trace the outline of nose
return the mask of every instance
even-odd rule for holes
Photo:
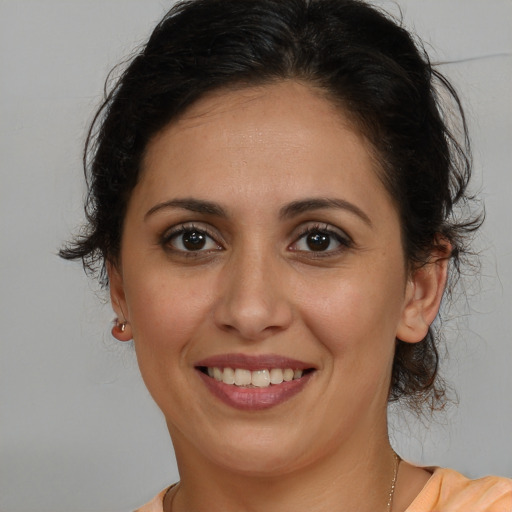
[[[266,256],[245,250],[244,254],[233,256],[222,272],[219,298],[215,306],[214,317],[215,323],[220,329],[234,333],[244,340],[253,341],[260,340],[287,329],[292,322],[293,312],[292,304],[287,297],[288,288],[286,284],[282,268],[277,257]]]

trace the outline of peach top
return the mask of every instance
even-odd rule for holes
[[[433,468],[432,475],[422,490],[409,506],[405,512],[512,512],[512,479],[490,476],[475,480],[471,480],[451,469]],[[161,492],[151,501],[144,506],[134,512],[163,512],[163,498],[167,489]]]

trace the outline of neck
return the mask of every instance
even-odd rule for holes
[[[386,434],[363,436],[359,439],[352,439],[318,460],[293,467],[287,472],[280,471],[274,474],[270,471],[263,474],[236,472],[205,459],[181,438],[178,433],[172,432],[181,478],[180,486],[173,500],[172,512],[233,512],[242,510],[250,512],[275,512],[292,511],[323,512],[337,510],[357,510],[361,512],[386,512],[395,464],[395,459]]]

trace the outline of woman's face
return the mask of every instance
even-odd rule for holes
[[[257,88],[217,93],[198,101],[179,119],[163,130],[148,146],[140,181],[134,190],[127,209],[119,266],[110,272],[114,308],[128,319],[142,375],[148,388],[165,415],[178,453],[248,474],[284,472],[310,464],[329,454],[381,438],[386,431],[386,407],[396,335],[407,339],[407,316],[415,286],[406,274],[399,219],[394,205],[376,174],[376,163],[365,140],[352,129],[347,119],[315,91],[292,81]]]

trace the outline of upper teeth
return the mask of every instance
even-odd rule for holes
[[[278,368],[264,369],[253,371],[245,369],[222,368],[216,367],[208,367],[207,371],[209,376],[224,383],[239,386],[267,387],[271,385],[281,384],[284,380],[285,382],[302,377],[303,370],[294,370],[290,368],[282,369]]]

